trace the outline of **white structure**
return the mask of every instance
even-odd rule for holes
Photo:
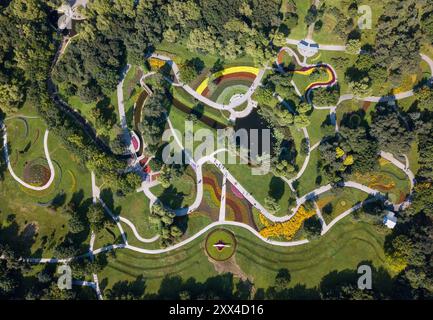
[[[315,55],[319,52],[319,45],[313,41],[311,40],[305,39],[298,42],[297,47],[298,51],[305,57],[311,57]]]
[[[79,8],[80,7],[84,7],[84,9],[87,5],[87,0],[68,0],[67,4],[63,4],[59,9],[58,7],[57,11],[64,14],[59,18],[58,22],[58,26],[60,30],[68,29],[72,29],[72,20],[82,20],[86,18],[80,13]]]
[[[394,213],[395,212],[388,211],[386,216],[384,218],[383,222],[389,229],[393,229],[396,225],[397,223],[397,219]]]

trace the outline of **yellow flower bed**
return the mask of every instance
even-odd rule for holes
[[[222,76],[237,73],[251,73],[257,76],[259,72],[259,69],[255,67],[243,66],[239,66],[237,67],[233,67],[227,68],[213,74],[213,78],[218,78]],[[207,88],[209,80],[209,78],[207,78],[200,84],[196,90],[197,93],[202,94],[205,89]]]
[[[149,60],[149,64],[152,70],[153,69],[157,69],[157,70],[161,68],[165,65],[166,62],[162,60],[155,58],[150,58]]]
[[[305,220],[315,215],[317,213],[314,211],[306,211],[302,205],[298,210],[296,214],[289,220],[285,222],[279,223],[271,223],[262,215],[259,216],[260,221],[265,227],[260,232],[261,235],[266,238],[273,237],[281,237],[288,240],[292,239],[300,228]]]

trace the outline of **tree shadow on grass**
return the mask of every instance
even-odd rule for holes
[[[21,256],[26,257],[31,256],[31,249],[32,245],[36,242],[37,232],[37,225],[33,223],[29,223],[25,222],[24,229],[14,219],[8,226],[4,227],[0,226],[0,243],[8,245],[14,252]],[[34,254],[37,256],[41,254],[40,251]]]
[[[111,213],[115,216],[119,216],[121,212],[122,208],[121,206],[115,206],[113,191],[112,192],[111,188],[109,188],[101,190],[100,197],[104,202],[106,206],[110,209]]]
[[[134,280],[130,282],[125,280],[126,281],[120,281],[114,284],[112,288],[107,290],[106,295],[111,300],[125,300],[142,299],[144,296],[146,288],[146,282],[143,276],[141,275]]]

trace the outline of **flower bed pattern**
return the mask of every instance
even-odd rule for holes
[[[258,74],[260,69],[254,67],[246,66],[239,66],[237,67],[233,67],[227,68],[218,72],[214,73],[213,76],[216,80],[217,84],[218,83],[225,77],[229,76],[229,74],[232,79],[234,73],[236,77],[241,77],[239,78],[246,77],[251,78],[252,76],[253,80]],[[204,95],[206,95],[206,94],[205,90],[208,89],[209,78],[207,78],[200,84],[196,90],[197,93]]]
[[[265,226],[260,232],[261,235],[266,238],[282,238],[288,240],[292,240],[301,227],[304,221],[309,218],[315,215],[315,211],[307,211],[302,205],[293,217],[289,220],[285,222],[279,223],[273,223],[269,221],[261,214],[259,216],[260,222]]]

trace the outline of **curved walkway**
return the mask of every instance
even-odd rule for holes
[[[183,83],[180,78],[180,71],[176,63],[170,58],[166,56],[159,54],[152,54],[151,58],[155,58],[160,60],[165,61],[170,64],[175,77],[176,82],[186,91],[197,100],[209,106],[219,110],[230,110],[242,105],[250,99],[257,88],[261,83],[261,81],[265,73],[266,69],[260,69],[252,85],[246,93],[242,97],[231,102],[227,105],[221,104],[213,101],[205,97],[200,94],[195,90],[188,85]]]
[[[7,137],[7,129],[4,123],[0,129],[3,130],[3,148],[5,160],[7,164],[8,169],[13,179],[26,188],[36,191],[41,191],[45,190],[50,187],[55,177],[55,172],[54,167],[49,154],[48,145],[48,138],[49,130],[45,130],[44,141],[44,149],[45,155],[50,171],[50,177],[48,181],[42,186],[34,186],[27,183],[18,177],[13,170],[10,162],[9,155]]]
[[[129,220],[128,219],[121,216],[119,216],[119,220],[122,222],[123,222],[129,226],[133,232],[134,235],[138,241],[145,243],[150,243],[154,242],[159,239],[160,236],[158,235],[153,236],[155,237],[149,238],[145,238],[141,237],[136,229],[135,225]]]
[[[204,163],[212,161],[224,175],[223,182],[230,181],[242,194],[248,201],[270,220],[274,222],[281,222],[286,221],[292,218],[302,204],[308,200],[313,199],[319,195],[332,189],[331,185],[322,186],[303,196],[297,199],[297,206],[293,210],[293,214],[282,217],[276,217],[270,213],[246,190],[214,156],[219,152],[225,152],[229,150],[221,149],[208,156],[201,158],[195,162],[189,154],[187,155],[197,175],[197,193],[195,201],[190,207],[181,209],[180,214],[187,214],[192,212],[200,205],[203,194],[199,190],[203,183],[203,180],[201,168]],[[129,245],[124,237],[124,244],[107,246],[90,252],[82,256],[94,255],[103,252],[119,248],[126,248],[138,252],[149,254],[159,254],[171,251],[179,248],[195,240],[212,228],[223,225],[240,227],[246,229],[265,242],[274,245],[287,247],[301,245],[309,242],[307,240],[286,242],[270,240],[262,236],[254,229],[250,226],[239,222],[229,221],[225,221],[225,212],[221,209],[219,221],[210,224],[202,229],[193,236],[170,247],[162,249],[145,249]],[[235,100],[236,105],[231,105],[227,106],[215,103],[204,97],[198,94],[190,87],[180,82],[179,75],[179,70],[175,63],[169,58],[164,56],[155,54],[152,57],[170,62],[178,85],[182,86],[185,90],[198,100],[212,107],[222,110],[227,110],[232,109],[246,101],[250,98],[254,91],[260,83],[261,78],[264,72],[256,78],[255,83],[249,90],[248,95],[245,95],[245,101]],[[388,160],[399,168],[404,171],[411,181],[411,192],[413,187],[414,177],[407,164],[405,165],[396,159],[392,154],[381,152],[381,156]],[[322,234],[325,234],[334,225],[340,220],[349,214],[362,207],[365,202],[358,204],[341,214],[328,225],[323,223]],[[344,182],[344,187],[349,187],[358,189],[375,196],[382,194],[378,191],[353,181]],[[141,238],[132,222],[125,218],[118,217],[118,220],[113,216],[116,221],[123,221],[131,227],[137,239],[141,239],[146,243],[155,241],[159,236],[150,239]],[[67,259],[27,259],[27,261],[50,263],[54,262],[69,261],[73,258]],[[300,171],[294,179],[287,181],[291,186],[291,182],[298,179],[302,176],[309,161],[305,161]],[[177,136],[168,116],[167,118],[171,129],[177,143],[184,150],[181,140]],[[306,64],[300,62],[299,58],[293,50],[287,47],[287,51],[297,60],[300,65],[306,66]],[[409,91],[392,97],[394,99],[401,98],[413,95],[413,91]],[[346,100],[353,99],[353,95],[342,95],[340,99],[339,103]],[[423,59],[427,61],[433,72],[433,61],[427,57],[422,55]],[[379,97],[367,97],[365,101],[374,101]],[[308,131],[304,128],[304,136],[308,138]],[[336,106],[324,107],[335,111]],[[124,234],[119,222],[118,225],[123,237]],[[380,97],[378,101],[381,101],[389,97]],[[311,152],[318,144],[309,148]]]

